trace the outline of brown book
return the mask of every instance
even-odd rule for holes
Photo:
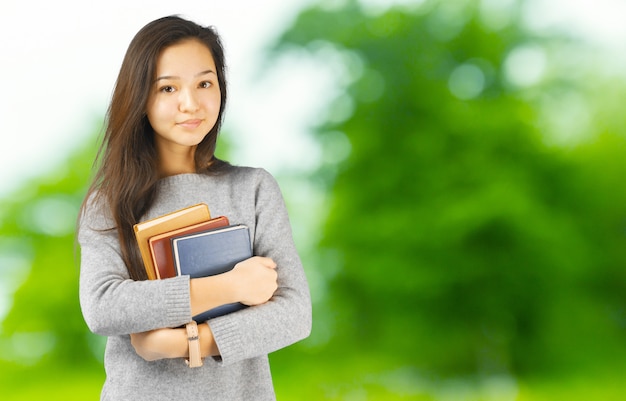
[[[149,238],[181,227],[185,227],[210,220],[210,213],[207,205],[201,203],[166,214],[134,225],[135,235],[147,275],[149,279],[156,279],[157,277],[153,263],[149,243]]]
[[[224,216],[219,216],[208,221],[177,229],[151,237],[148,241],[152,256],[152,260],[157,278],[162,279],[176,276],[177,274],[174,262],[172,250],[171,239],[178,236],[197,233],[230,225],[228,219]]]

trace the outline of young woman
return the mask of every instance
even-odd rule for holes
[[[262,169],[233,166],[216,158],[214,152],[226,102],[226,88],[224,54],[220,39],[214,30],[175,16],[154,20],[140,30],[130,44],[122,64],[108,111],[106,132],[99,154],[99,166],[82,208],[79,219],[78,238],[81,249],[80,302],[86,323],[93,332],[108,337],[105,354],[106,380],[100,397],[104,400],[275,400],[267,354],[309,336],[311,327],[311,305],[307,281],[292,239],[290,224],[280,189],[271,175]],[[207,203],[213,216],[226,215],[232,224],[244,224],[249,227],[255,256],[236,265],[233,270],[217,276],[191,279],[187,276],[147,281],[133,231],[134,224],[198,203]],[[252,307],[198,324],[195,335],[191,317],[200,312],[230,302],[241,302]]]

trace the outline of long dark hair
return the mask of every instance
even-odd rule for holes
[[[208,174],[217,173],[229,164],[216,158],[214,154],[218,135],[223,119],[227,97],[224,52],[219,36],[213,27],[204,27],[177,16],[168,16],[150,22],[137,33],[131,42],[124,57],[108,109],[104,137],[96,158],[96,174],[81,209],[81,214],[87,202],[94,194],[109,206],[118,232],[123,259],[133,280],[142,280],[147,278],[135,240],[133,227],[151,206],[155,198],[158,179],[157,154],[154,142],[154,133],[146,114],[147,103],[151,86],[156,74],[157,58],[164,49],[188,39],[195,39],[206,45],[214,58],[221,96],[220,110],[216,123],[196,149],[195,154],[196,172]]]

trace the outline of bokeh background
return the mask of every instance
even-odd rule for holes
[[[78,267],[74,238],[76,214],[89,181],[108,100],[123,54],[134,33],[152,19],[175,13],[218,28],[224,39],[229,64],[230,102],[218,154],[234,163],[265,167],[277,177],[287,200],[297,244],[309,276],[314,305],[314,328],[309,339],[271,355],[276,391],[281,400],[626,400],[626,136],[623,108],[626,91],[626,4],[619,0],[574,1],[556,0],[309,0],[160,2],[25,2],[9,0],[2,5],[0,122],[0,394],[6,400],[97,400],[103,380],[102,357],[104,339],[88,332],[80,313],[77,287]]]

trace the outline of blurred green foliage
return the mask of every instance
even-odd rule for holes
[[[563,35],[539,36],[524,28],[514,13],[508,24],[490,27],[477,1],[428,1],[418,6],[375,12],[366,10],[355,1],[345,1],[341,7],[319,6],[302,13],[275,48],[276,55],[293,54],[312,58],[336,76],[339,94],[315,132],[326,153],[332,153],[349,142],[350,155],[339,163],[324,164],[317,173],[329,198],[315,268],[321,271],[328,283],[327,297],[315,307],[318,333],[331,331],[330,339],[318,350],[321,370],[329,373],[324,386],[312,375],[311,391],[329,386],[329,399],[404,399],[448,399],[442,394],[451,391],[451,399],[488,399],[491,386],[494,399],[542,399],[523,385],[563,387],[545,399],[621,399],[626,392],[626,311],[625,288],[626,190],[621,183],[626,175],[626,142],[620,114],[607,114],[603,108],[606,91],[595,91],[606,83],[583,63],[573,74],[570,61],[561,58],[587,50],[581,44]],[[547,100],[564,105],[570,98],[584,99],[592,116],[586,139],[555,146],[558,134]],[[541,79],[523,84],[531,65],[522,65],[520,54],[544,56],[547,66]],[[565,119],[583,121],[568,109]],[[574,382],[584,381],[584,393]],[[334,381],[337,370],[347,373]],[[566,390],[570,383],[578,392]]]
[[[280,176],[278,181],[307,180],[324,194],[321,204],[298,204],[284,185],[295,224],[307,220],[310,209],[323,216],[319,244],[303,253],[314,296],[314,328],[311,338],[271,355],[278,399],[380,400],[616,400],[623,399],[626,350],[625,248],[626,220],[626,135],[617,101],[626,90],[625,83],[606,80],[591,64],[580,64],[574,72],[570,56],[591,51],[566,36],[540,36],[523,27],[515,4],[506,23],[493,24],[479,1],[429,1],[373,11],[353,1],[325,2],[304,11],[280,39],[268,57],[310,57],[337,77],[337,96],[314,131],[325,156],[313,177]],[[89,333],[81,318],[77,296],[78,264],[74,254],[74,220],[88,181],[96,146],[91,142],[83,149],[77,149],[67,164],[28,184],[0,203],[0,258],[2,281],[12,302],[0,330],[0,386],[10,399],[96,399],[102,382],[102,339]],[[532,68],[521,61],[547,61],[541,80],[528,81]],[[575,132],[580,137],[558,141]]]
[[[41,177],[33,180],[0,202],[0,258],[3,292],[1,302],[8,302],[11,307],[2,322],[0,333],[0,383],[4,399],[21,400],[40,398],[43,390],[48,399],[71,399],[72,393],[79,399],[93,399],[98,397],[99,388],[93,384],[103,381],[102,365],[103,341],[89,332],[82,318],[78,301],[78,250],[74,248],[75,228],[77,213],[85,193],[95,153],[95,142],[91,142],[82,149],[72,149],[73,155],[64,165],[53,168]]]

